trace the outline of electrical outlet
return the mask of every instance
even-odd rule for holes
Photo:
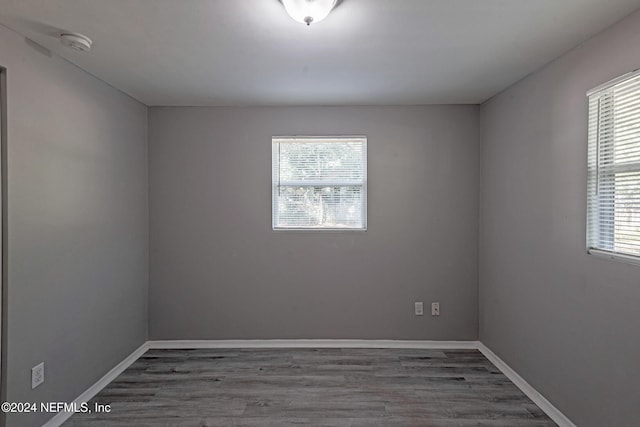
[[[43,362],[31,368],[32,389],[36,388],[38,386],[43,383],[44,383],[44,362]]]
[[[422,316],[423,314],[423,302],[416,302],[414,303],[415,307],[415,315],[418,316]]]
[[[440,307],[439,302],[433,302],[431,305],[431,312],[432,316],[439,316],[440,314]]]

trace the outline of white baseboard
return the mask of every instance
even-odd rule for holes
[[[281,340],[275,339],[273,340],[153,340],[148,342],[151,349],[205,349],[228,348],[369,348],[424,349],[477,349],[479,343],[475,341],[442,341],[398,340],[368,340],[338,339],[334,340],[324,339],[288,339]]]
[[[576,425],[532,386],[526,381],[500,358],[480,341],[478,348],[479,351],[501,371],[512,382],[556,423],[560,427],[576,427]]]
[[[106,374],[73,401],[78,408],[81,404],[90,400],[124,371],[144,354],[149,348],[149,343],[145,342]],[[45,427],[58,427],[61,425],[75,413],[72,412],[59,412],[42,426]]]
[[[332,340],[298,339],[288,340],[155,340],[147,341],[74,400],[76,405],[89,401],[148,350],[153,349],[196,349],[251,348],[368,348],[452,350],[457,349],[477,349],[526,395],[537,405],[555,422],[561,427],[576,427],[574,423],[529,384],[500,358],[487,347],[478,341],[379,340]],[[43,427],[58,427],[74,414],[70,412],[60,412],[43,425]]]

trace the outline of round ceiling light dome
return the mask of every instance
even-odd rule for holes
[[[60,35],[60,40],[61,44],[74,50],[82,52],[85,52],[90,50],[92,44],[92,40],[88,37],[82,34],[76,33],[64,33]]]
[[[336,0],[281,0],[287,12],[292,18],[298,22],[303,23],[308,25],[319,22],[326,18],[336,4]]]

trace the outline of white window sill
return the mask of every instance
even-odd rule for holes
[[[325,227],[305,228],[273,227],[271,231],[278,232],[283,232],[281,231],[287,232],[291,231],[298,232],[314,232],[312,233],[321,232],[365,232],[368,230],[365,228],[331,228]]]
[[[588,254],[607,259],[615,261],[629,264],[640,265],[640,257],[628,255],[612,252],[596,249],[591,248],[587,250]]]

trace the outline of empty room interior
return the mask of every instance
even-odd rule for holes
[[[127,0],[0,0],[1,340],[1,425],[10,427],[55,426],[488,426],[635,427],[640,423],[640,0]]]

